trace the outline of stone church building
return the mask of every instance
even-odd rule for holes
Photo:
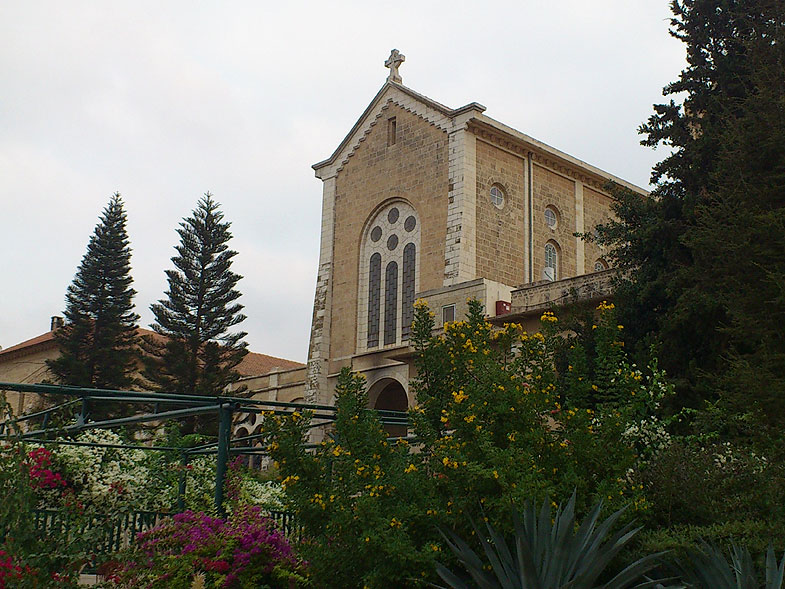
[[[590,231],[609,216],[611,199],[604,189],[609,180],[646,196],[646,191],[484,115],[486,107],[474,102],[453,110],[403,85],[399,68],[405,57],[395,49],[385,64],[390,70],[387,80],[332,155],[312,167],[323,184],[320,256],[307,368],[250,379],[245,383],[261,399],[331,404],[337,373],[346,365],[366,376],[371,406],[383,409],[404,409],[414,401],[408,384],[414,375],[408,345],[414,300],[426,299],[439,324],[463,317],[467,298],[476,298],[483,303],[491,321],[501,322],[512,317],[536,330],[535,319],[553,303],[575,294],[588,301],[608,294],[608,265],[599,246],[575,236]],[[243,429],[251,433],[255,424],[247,422]]]

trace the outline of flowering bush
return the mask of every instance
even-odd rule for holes
[[[368,400],[363,377],[343,371],[336,392],[337,418],[329,438],[312,453],[305,449],[310,415],[267,416],[265,426],[272,439],[269,450],[278,465],[289,504],[305,528],[310,543],[302,547],[317,579],[330,587],[403,586],[418,578],[434,582],[434,560],[443,556],[443,542],[436,530],[439,525],[469,535],[466,514],[481,511],[501,530],[509,529],[511,504],[552,497],[566,497],[577,491],[579,513],[601,500],[608,511],[632,503],[625,518],[647,512],[648,503],[638,482],[628,473],[635,468],[642,447],[648,443],[627,432],[633,423],[654,419],[661,378],[656,369],[648,376],[628,365],[609,304],[600,305],[594,331],[607,357],[599,363],[575,363],[566,378],[554,366],[564,341],[557,333],[558,318],[550,312],[542,314],[542,332],[530,334],[514,323],[495,331],[484,318],[480,303],[471,300],[468,319],[447,324],[442,335],[433,336],[433,320],[425,304],[416,304],[412,335],[419,375],[413,384],[418,404],[410,412],[413,450],[405,441],[389,442],[376,414],[367,410]],[[591,391],[593,402],[584,404]]]
[[[18,589],[41,587],[75,587],[79,570],[85,561],[88,547],[88,540],[84,535],[69,533],[68,526],[55,526],[44,536],[36,527],[32,512],[38,503],[37,495],[42,493],[63,498],[69,491],[62,477],[52,469],[52,457],[48,451],[41,449],[32,450],[17,440],[13,439],[0,445],[0,496],[4,497],[0,504],[0,589],[7,587]],[[74,504],[63,504],[63,518],[69,522],[71,530],[80,528],[85,522],[81,512]],[[8,406],[0,401],[0,411],[9,417]]]
[[[289,587],[289,579],[295,579],[300,587],[307,586],[303,564],[295,557],[287,540],[257,505],[239,509],[227,519],[215,518],[200,512],[188,511],[177,515],[149,531],[139,535],[137,546],[123,557],[123,562],[110,577],[110,582],[120,587],[135,587],[190,588],[196,579],[204,586],[229,588],[238,587]]]
[[[52,450],[40,447],[33,450],[31,456],[39,508],[59,509],[62,505],[62,491],[67,488],[69,500],[77,502],[93,513],[103,514],[122,513],[133,511],[170,511],[177,505],[180,474],[184,471],[187,478],[185,504],[188,509],[207,510],[213,509],[216,461],[215,456],[194,456],[184,468],[179,457],[172,453],[152,452],[139,449],[108,448],[104,447],[59,445]],[[278,483],[260,481],[236,460],[230,467],[229,480],[228,507],[244,504],[260,505],[268,509],[282,509],[282,490]],[[113,445],[121,445],[128,442],[119,434],[109,430],[90,430],[75,436],[77,442]]]

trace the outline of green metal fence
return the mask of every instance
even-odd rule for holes
[[[35,527],[44,536],[56,531],[69,535],[89,535],[92,540],[92,553],[96,555],[105,555],[127,548],[135,541],[138,533],[148,531],[173,514],[147,511],[137,511],[113,515],[94,516],[89,522],[75,526],[68,514],[62,511],[46,509],[36,509],[33,513]],[[291,512],[270,510],[267,515],[289,540],[298,541],[302,536],[302,530]]]
[[[33,516],[36,529],[43,535],[48,535],[56,530],[67,535],[89,535],[92,540],[92,552],[97,555],[108,554],[129,547],[139,533],[149,530],[171,514],[144,511],[140,511],[94,517],[88,522],[75,526],[69,514],[56,510],[40,509],[33,512]]]
[[[41,411],[5,419],[0,416],[0,440],[16,439],[44,445],[51,444],[82,445],[94,447],[114,447],[159,452],[179,452],[185,465],[190,457],[205,454],[213,454],[217,456],[214,504],[219,513],[224,514],[224,485],[230,456],[266,454],[265,450],[253,444],[266,440],[267,433],[238,437],[232,436],[234,417],[242,415],[273,413],[278,414],[311,411],[311,427],[323,427],[335,420],[335,406],[260,400],[246,397],[191,395],[142,391],[125,391],[85,388],[60,385],[13,383],[0,382],[0,392],[11,391],[47,395],[65,401]],[[79,442],[62,438],[91,429],[106,429],[146,423],[162,424],[166,421],[207,414],[216,414],[219,425],[217,441],[190,448],[159,447],[136,444],[124,444],[120,445]],[[113,403],[128,407],[137,407],[139,412],[132,416],[98,421],[91,420],[91,405]],[[408,416],[406,412],[386,410],[375,410],[384,425],[408,426]],[[79,407],[79,412],[74,416],[72,425],[51,427],[51,416],[66,409],[70,411]],[[178,506],[182,509],[186,486],[186,476],[184,470],[179,489],[181,499]]]

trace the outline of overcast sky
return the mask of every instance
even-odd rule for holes
[[[388,71],[382,65],[394,46],[407,56],[400,71],[405,85],[453,108],[476,100],[487,107],[486,115],[645,188],[652,165],[666,154],[639,146],[638,125],[647,119],[665,84],[675,79],[684,65],[683,46],[668,35],[668,0],[520,0],[513,2],[372,2],[149,1],[67,2],[24,0],[0,5],[0,197],[3,206],[0,239],[0,345],[5,348],[48,331],[50,316],[62,314],[65,295],[100,214],[113,192],[121,191],[127,210],[137,310],[145,327],[153,320],[148,306],[163,296],[179,220],[189,215],[202,193],[212,191],[232,225],[235,271],[245,276],[239,285],[248,318],[243,324],[251,350],[305,362],[318,258],[321,187],[310,166],[331,154],[384,82]]]

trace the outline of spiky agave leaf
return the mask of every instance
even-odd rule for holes
[[[732,542],[729,553],[730,561],[721,548],[702,541],[699,547],[691,553],[687,562],[677,562],[678,568],[688,585],[697,589],[759,589],[758,572],[748,549]],[[773,546],[769,544],[765,561],[765,589],[783,589],[785,573],[785,553],[778,564]]]
[[[625,510],[618,511],[600,522],[601,503],[595,506],[579,527],[575,530],[575,493],[565,506],[559,506],[552,521],[549,499],[545,500],[538,512],[535,506],[527,503],[522,514],[513,511],[514,544],[511,548],[500,532],[486,522],[484,530],[471,521],[486,559],[481,558],[464,540],[450,530],[441,530],[446,542],[476,584],[483,589],[593,589],[596,581],[622,549],[639,530],[628,524],[612,535],[609,534]],[[642,558],[629,565],[601,588],[614,589],[655,587],[663,581],[644,579],[643,575],[658,565],[662,552]],[[454,589],[469,588],[466,581],[439,563],[436,573]]]

